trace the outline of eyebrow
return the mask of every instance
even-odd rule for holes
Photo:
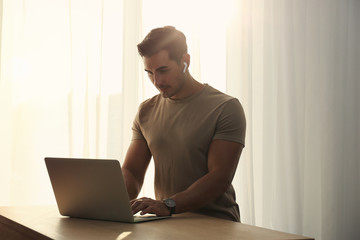
[[[164,70],[170,67],[166,66],[162,66],[158,68],[157,67],[156,71],[160,70]],[[152,73],[150,70],[144,69],[147,73]]]

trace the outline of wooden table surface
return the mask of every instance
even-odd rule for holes
[[[177,214],[170,218],[161,220],[133,224],[116,222],[90,220],[64,217],[59,214],[56,206],[32,206],[28,207],[0,207],[0,239],[6,239],[10,240],[21,239],[33,239],[40,240],[57,239],[62,240],[75,239],[79,240],[84,239],[90,240],[95,239],[110,239],[119,240],[124,239],[128,240],[135,239],[154,239],[158,240],[165,239],[184,239],[188,240],[193,239],[207,239],[205,240],[219,239],[223,240],[230,239],[238,239],[249,240],[260,239],[264,240],[285,239],[291,239],[304,240],[309,238],[239,223],[192,213]]]

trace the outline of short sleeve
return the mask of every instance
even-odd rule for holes
[[[245,146],[246,121],[244,111],[238,99],[234,98],[224,103],[223,107],[216,124],[216,128],[215,133],[213,139],[224,140],[240,143]]]
[[[139,117],[140,109],[141,106],[140,106],[133,122],[132,129],[132,140],[134,140],[145,139],[143,135],[141,130]]]

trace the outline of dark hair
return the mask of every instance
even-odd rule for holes
[[[182,56],[187,53],[187,48],[186,39],[185,35],[174,27],[170,26],[166,26],[161,28],[156,28],[150,31],[143,41],[137,45],[138,51],[141,57],[150,57],[155,54],[162,50],[168,51],[169,59],[174,60],[178,63],[180,63]]]

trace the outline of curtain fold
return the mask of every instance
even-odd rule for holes
[[[360,193],[358,176],[360,172],[359,163],[359,97],[359,49],[356,43],[359,39],[360,29],[355,25],[360,19],[360,1],[315,1],[258,1],[240,1],[238,15],[229,29],[228,36],[235,39],[228,39],[228,62],[227,77],[228,91],[240,98],[245,106],[248,121],[247,136],[247,145],[238,170],[239,178],[240,200],[242,219],[253,224],[289,232],[312,236],[318,239],[358,239],[360,234],[356,226],[360,216],[359,207]]]
[[[127,101],[122,101],[125,92],[135,92],[128,86],[123,84],[122,58],[123,54],[123,1],[38,1],[3,1],[1,68],[0,90],[1,108],[1,134],[0,138],[1,148],[1,189],[6,189],[0,196],[0,204],[43,204],[54,203],[54,199],[43,160],[45,156],[74,157],[111,158],[121,159],[131,131],[131,122],[124,109],[129,100],[135,106],[138,100],[136,94],[125,96]]]
[[[203,2],[158,0],[149,1],[133,0],[95,0],[45,1],[0,0],[0,112],[0,205],[45,204],[55,203],[43,160],[44,156],[90,157],[123,159],[131,137],[131,124],[140,102],[157,93],[144,74],[141,60],[137,54],[136,45],[151,28],[172,24],[184,32],[187,37],[191,59],[190,70],[196,79],[238,98],[245,109],[247,120],[246,144],[233,182],[240,207],[242,222],[292,233],[310,236],[319,239],[360,239],[358,224],[360,220],[360,139],[360,49],[357,45],[360,41],[360,0],[242,0],[206,1],[206,8]],[[153,166],[150,166],[142,192],[143,196],[153,196]]]

